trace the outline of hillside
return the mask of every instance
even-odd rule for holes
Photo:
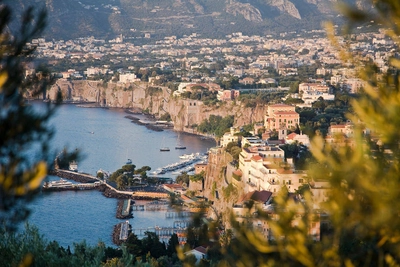
[[[30,5],[37,7],[47,6],[49,16],[49,24],[45,34],[45,38],[58,39],[69,39],[88,36],[93,36],[101,38],[114,38],[117,34],[122,34],[127,37],[143,37],[145,33],[149,33],[153,36],[160,37],[173,35],[180,36],[187,34],[196,33],[209,37],[217,37],[236,32],[241,32],[248,35],[261,35],[305,29],[317,29],[321,27],[321,22],[328,19],[333,20],[338,19],[336,12],[332,6],[337,0],[165,0],[161,1],[149,0],[14,0],[11,5],[19,11]],[[346,2],[360,6],[362,2],[361,0],[346,0]]]

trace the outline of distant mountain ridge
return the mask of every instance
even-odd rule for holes
[[[248,35],[252,34],[262,35],[288,31],[317,29],[321,28],[321,22],[325,20],[334,20],[338,17],[333,5],[338,1],[334,0],[164,0],[160,1],[152,0],[13,0],[11,4],[15,10],[21,10],[30,4],[36,7],[44,6],[48,9],[49,23],[45,37],[57,39],[71,39],[80,37],[91,36],[106,38],[112,38],[120,34],[127,36],[142,36],[146,33],[157,36],[167,36],[174,35],[179,36],[196,33],[209,37],[220,37],[235,32],[241,32]],[[366,1],[360,0],[345,0],[350,4],[360,6]]]

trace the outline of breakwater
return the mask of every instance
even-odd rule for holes
[[[132,211],[131,200],[127,199],[125,200],[119,200],[117,204],[117,207],[116,218],[120,219],[124,219],[133,218]]]
[[[93,183],[99,181],[97,178],[88,174],[81,173],[70,171],[58,169],[54,170],[50,170],[49,172],[49,175],[54,175],[63,178],[71,180],[82,183]]]
[[[122,223],[118,223],[120,224],[115,225],[112,233],[112,242],[116,245],[120,246],[123,242],[124,241],[120,240],[120,234],[122,226]]]
[[[102,191],[103,196],[107,197],[107,198],[126,199],[133,199],[133,197],[132,192],[127,192],[121,193],[121,191],[118,191],[114,188],[109,185],[105,184],[103,184],[98,188],[101,193]]]

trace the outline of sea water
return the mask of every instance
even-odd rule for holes
[[[144,126],[135,124],[125,117],[127,113],[120,109],[82,108],[72,105],[62,105],[50,122],[56,132],[51,146],[57,151],[61,151],[65,146],[71,150],[78,149],[83,152],[84,158],[77,163],[79,171],[95,175],[99,169],[112,172],[124,165],[129,157],[137,168],[144,166],[150,166],[153,170],[179,161],[179,156],[183,154],[204,153],[216,144],[213,140],[200,138],[194,135],[179,134],[179,145],[187,146],[185,150],[174,150],[178,140],[178,133],[171,130],[167,130],[159,132],[148,129]],[[32,213],[28,220],[30,224],[36,225],[47,240],[55,240],[65,247],[84,240],[91,245],[96,245],[100,240],[109,246],[113,246],[111,237],[114,225],[124,221],[116,218],[117,200],[104,197],[99,191],[65,191],[63,192],[43,192],[30,206]],[[134,229],[158,226],[172,227],[174,219],[167,219],[164,211],[134,211],[130,223]],[[167,152],[160,152],[160,146],[168,146],[171,150]],[[140,118],[145,119],[144,115],[133,115]],[[48,180],[54,180],[59,178],[50,176]],[[36,104],[40,109],[40,104]]]

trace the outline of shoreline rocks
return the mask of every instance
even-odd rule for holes
[[[119,239],[121,228],[121,223],[120,223],[116,225],[115,224],[112,234],[112,242],[117,245],[119,246],[124,242]]]
[[[132,199],[134,198],[130,195],[118,193],[111,189],[107,186],[103,184],[101,186],[100,184],[99,190],[104,196],[108,198],[125,199]]]

